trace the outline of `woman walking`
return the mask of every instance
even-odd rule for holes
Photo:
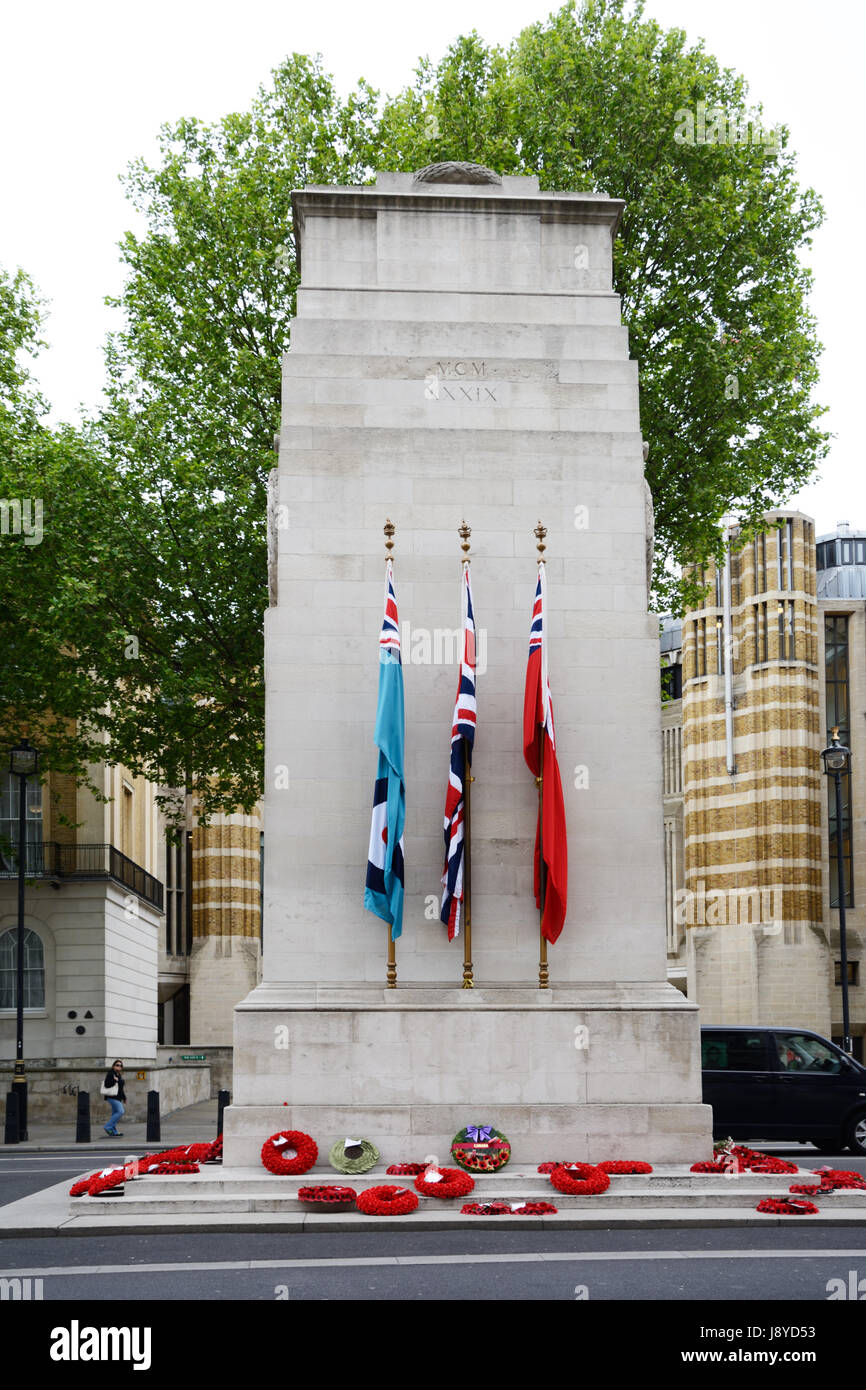
[[[111,1109],[111,1115],[108,1122],[104,1127],[105,1133],[113,1137],[124,1137],[117,1130],[116,1126],[124,1111],[124,1103],[126,1099],[123,1081],[123,1062],[116,1059],[112,1067],[106,1074],[101,1090]]]

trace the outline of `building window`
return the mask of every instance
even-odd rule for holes
[[[794,552],[793,529],[793,520],[789,519],[786,524],[787,552],[788,586],[789,591],[794,590]]]
[[[134,789],[124,781],[122,785],[121,820],[121,851],[127,858],[134,859],[133,831],[134,821]]]
[[[193,836],[192,831],[187,831],[186,836],[185,858],[186,882],[190,886],[190,890],[186,894],[185,928],[186,936],[185,955],[191,955],[193,940],[193,926],[192,895],[191,886],[193,882]]]
[[[45,972],[43,943],[35,932],[26,928],[24,935],[24,1009],[42,1009],[45,1005]],[[0,1009],[11,1010],[17,1008],[17,927],[6,930],[0,937]]]
[[[847,960],[847,980],[849,985],[854,986],[859,986],[860,982],[860,961]],[[836,986],[841,987],[842,981],[842,972],[841,961],[835,961],[834,965],[835,971],[835,977],[834,982]]]
[[[167,835],[166,840],[166,891],[165,900],[166,922],[166,954],[181,955],[185,953],[187,881],[187,856],[185,843],[177,844]]]
[[[757,663],[763,663],[768,661],[768,626],[767,603],[755,604],[755,658]]]
[[[672,661],[667,665],[662,667],[661,674],[661,683],[663,693],[668,700],[674,700],[682,698],[682,666],[680,661]]]
[[[778,606],[779,650],[779,659],[784,660],[792,660],[796,657],[794,627],[794,606],[793,601],[779,601]]]
[[[793,521],[789,519],[777,533],[778,571],[778,590],[793,590]]]
[[[174,886],[173,879],[173,847],[170,837],[166,836],[165,861],[165,950],[167,955],[172,955],[172,928],[173,914],[172,910]],[[158,1041],[163,1042],[162,1037]]]
[[[0,774],[0,868],[7,872],[18,870],[17,846],[18,842],[21,778],[9,771]],[[39,789],[34,779],[32,783],[28,781],[25,811],[25,840],[26,850],[25,867],[32,867],[38,863],[42,839],[42,813]]]
[[[850,746],[849,652],[848,615],[825,615],[824,625],[825,639],[825,694],[827,725],[827,743],[831,741],[831,730],[838,726],[841,743]],[[850,771],[841,777],[842,827],[837,826],[835,786],[835,777],[826,777],[830,834],[829,859],[830,907],[839,907],[838,859],[838,834],[842,836],[842,853],[846,887],[845,906],[854,907],[851,787]]]
[[[755,564],[755,590],[756,594],[764,592],[767,586],[766,567],[766,534],[762,533],[754,538]]]

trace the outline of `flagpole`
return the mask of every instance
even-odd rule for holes
[[[396,951],[392,931],[392,924],[386,923],[387,935],[387,954],[386,989],[396,989],[397,985]],[[393,560],[392,552],[394,545],[393,537],[396,529],[390,519],[386,519],[384,527],[386,554],[386,573],[388,563]]]
[[[549,975],[547,951],[547,941],[543,933],[543,922],[546,892],[546,876],[543,852],[543,786],[544,726],[540,725],[538,732],[538,761],[539,773],[536,779],[539,797],[538,804],[539,885],[539,989],[549,989]],[[544,541],[547,531],[540,520],[533,532],[537,539],[538,560],[539,574],[545,561],[543,552],[546,548]],[[544,658],[544,648],[546,634],[542,626],[542,660],[541,665],[542,705],[543,713],[546,689],[546,674]],[[544,623],[547,615],[543,614]]]
[[[464,835],[463,860],[464,928],[463,989],[474,989],[474,975],[471,951],[471,842],[470,789],[473,779],[468,751],[464,746],[465,767],[464,784]],[[463,552],[462,564],[464,576],[468,573],[471,528],[467,526],[464,519],[458,531]],[[461,633],[461,642],[465,642],[466,613],[463,611],[463,623]],[[461,591],[465,595],[465,581]],[[466,607],[462,600],[462,608]]]

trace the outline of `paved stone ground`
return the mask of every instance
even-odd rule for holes
[[[91,1144],[81,1144],[82,1167],[86,1166],[88,1149],[97,1148],[102,1152],[107,1148],[115,1148],[124,1155],[134,1151],[159,1150],[183,1143],[210,1141],[216,1137],[218,1106],[217,1099],[210,1099],[175,1111],[161,1117],[161,1137],[159,1141],[148,1141],[146,1122],[122,1122],[122,1138],[113,1139],[105,1133],[100,1117],[91,1121]],[[0,1152],[10,1156],[20,1153],[66,1149],[75,1144],[75,1124],[36,1121],[28,1123],[28,1142],[3,1147]]]

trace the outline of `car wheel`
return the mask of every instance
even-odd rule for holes
[[[841,1137],[838,1136],[834,1139],[817,1139],[813,1138],[808,1141],[822,1154],[835,1154],[844,1146]]]
[[[853,1117],[848,1126],[846,1133],[846,1142],[852,1152],[862,1156],[866,1156],[866,1110]]]

